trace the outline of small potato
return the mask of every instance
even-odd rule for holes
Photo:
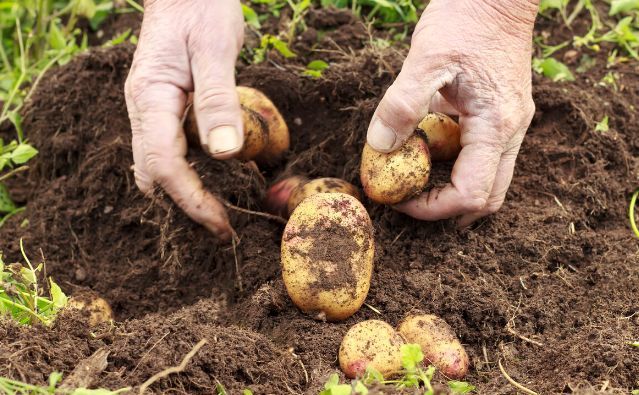
[[[374,368],[387,378],[401,371],[402,367],[401,348],[404,342],[401,336],[388,324],[379,320],[368,320],[359,323],[350,328],[342,340],[339,351],[339,362],[341,370],[350,378],[362,377],[368,367]]]
[[[89,326],[95,326],[112,321],[114,318],[113,312],[107,301],[93,292],[84,292],[80,294],[70,298],[67,303],[67,308],[77,309],[89,315]]]
[[[361,201],[361,196],[358,189],[353,185],[339,178],[331,178],[327,177],[307,181],[300,184],[292,192],[288,200],[288,214],[290,215],[299,204],[307,197],[320,193],[325,193],[338,192],[347,194],[352,196]]]
[[[294,303],[303,311],[314,315],[319,319],[325,319],[331,321],[343,320],[355,313],[362,305],[368,293],[373,268],[374,248],[373,226],[368,214],[362,204],[354,197],[341,193],[322,193],[307,197],[293,212],[285,228],[282,240],[281,256],[283,280],[289,295]]]
[[[299,176],[292,176],[279,181],[271,186],[268,190],[266,196],[266,207],[269,212],[282,216],[289,216],[288,205],[289,200],[294,190],[300,185],[308,181],[305,177]]]
[[[268,145],[269,138],[266,121],[257,112],[246,106],[241,106],[244,131],[244,144],[241,151],[233,157],[242,160],[251,160],[258,156]],[[201,146],[201,142],[199,134],[195,114],[191,103],[187,108],[187,112],[184,119],[184,130],[188,141],[195,146]]]
[[[452,119],[446,115],[441,113],[430,113],[419,123],[418,128],[424,131],[427,137],[427,142],[432,161],[447,161],[455,159],[458,155],[462,148],[460,142],[461,133],[460,126]]]
[[[443,319],[433,315],[412,315],[404,319],[398,327],[398,331],[408,343],[415,343],[421,346],[425,359],[431,363],[443,373],[447,377],[453,379],[461,379],[468,373],[469,365],[469,359],[465,350],[452,329]]]
[[[260,162],[271,164],[276,161],[289,149],[290,143],[289,129],[284,119],[278,109],[266,95],[257,89],[243,86],[239,86],[236,88],[240,101],[242,105],[258,113],[266,123],[268,134],[268,143],[264,149],[256,159]]]
[[[420,133],[416,133],[408,139],[400,149],[391,153],[381,153],[376,151],[366,143],[362,155],[360,171],[360,175],[365,194],[375,202],[389,205],[396,204],[414,197],[424,190],[428,182],[431,167],[429,150],[424,138]]]

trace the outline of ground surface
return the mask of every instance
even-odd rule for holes
[[[112,388],[138,385],[160,370],[178,363],[201,338],[209,340],[183,373],[170,376],[151,387],[155,392],[210,393],[219,381],[233,394],[248,386],[257,394],[316,393],[331,372],[337,371],[336,354],[342,335],[355,322],[380,316],[366,306],[345,322],[332,324],[315,321],[297,310],[288,299],[280,277],[279,246],[283,226],[267,219],[230,211],[232,222],[241,240],[236,249],[222,245],[189,220],[158,190],[150,200],[139,193],[133,182],[129,127],[122,89],[134,48],[124,45],[110,50],[96,50],[48,73],[25,112],[24,128],[40,151],[31,173],[13,183],[14,198],[27,204],[27,215],[12,219],[0,232],[4,253],[17,261],[20,236],[34,256],[40,247],[47,259],[47,269],[69,294],[91,287],[112,303],[119,323],[90,331],[81,317],[65,313],[52,329],[18,327],[6,321],[0,322],[0,375],[42,383],[53,369],[67,373],[102,346],[110,352],[108,367],[92,384]],[[581,392],[603,387],[623,393],[639,386],[639,352],[627,343],[639,339],[639,251],[626,222],[627,201],[639,172],[639,126],[635,109],[639,104],[636,71],[627,66],[618,91],[594,85],[607,71],[597,66],[574,83],[558,84],[535,76],[536,115],[525,140],[505,207],[496,215],[460,232],[449,222],[421,223],[366,201],[376,231],[375,271],[367,303],[381,311],[383,318],[393,325],[414,308],[442,316],[455,330],[471,355],[472,369],[467,379],[485,394],[515,393],[496,366],[499,359],[513,379],[541,393]],[[262,89],[280,107],[292,131],[292,151],[277,168],[260,169],[234,161],[216,162],[195,151],[188,156],[211,191],[238,206],[261,211],[265,185],[286,174],[342,177],[359,185],[357,170],[366,127],[379,98],[401,66],[404,48],[371,49],[367,29],[348,14],[313,13],[310,28],[331,31],[320,42],[332,51],[308,56],[314,33],[305,33],[296,48],[302,57],[281,67],[270,63],[238,66],[238,82]],[[315,56],[332,62],[323,80],[304,78],[292,65],[303,65]],[[433,184],[445,183],[452,165],[436,164]],[[594,132],[594,124],[606,114],[611,116],[610,132]]]

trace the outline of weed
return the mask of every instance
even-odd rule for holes
[[[392,380],[387,380],[376,370],[372,368],[368,368],[363,378],[351,381],[350,383],[340,384],[339,377],[336,373],[330,376],[324,387],[320,395],[349,395],[353,394],[367,395],[369,391],[368,387],[374,384],[389,385],[394,385],[398,388],[414,388],[423,387],[423,395],[433,395],[435,391],[431,383],[436,370],[435,366],[428,366],[424,371],[422,364],[424,357],[421,348],[418,344],[406,344],[401,347],[402,371],[398,372],[399,378]],[[451,394],[465,394],[473,391],[476,388],[467,382],[455,381],[449,381],[448,386]]]
[[[44,260],[34,268],[27,256],[21,238],[20,243],[21,252],[27,266],[16,263],[6,265],[2,259],[2,254],[0,254],[0,316],[7,315],[21,324],[28,325],[38,322],[49,326],[54,320],[57,314],[67,303],[67,298],[58,285],[50,278],[45,282],[48,286],[48,297],[43,296],[45,292],[39,285],[44,267]]]
[[[609,117],[610,116],[606,115],[602,118],[602,120],[598,122],[595,126],[595,131],[598,132],[605,132],[609,131]]]
[[[407,23],[413,23],[417,22],[417,12],[418,6],[424,6],[424,2],[409,0],[320,0],[321,7],[326,7],[333,6],[339,8],[350,8],[355,15],[363,17],[369,20],[375,20],[378,24]]]
[[[132,388],[123,388],[115,391],[111,391],[106,389],[88,389],[84,388],[70,389],[60,388],[57,386],[61,383],[62,377],[62,373],[54,372],[49,375],[49,386],[41,386],[33,385],[19,381],[0,377],[0,393],[8,395],[115,395],[130,391]]]
[[[629,209],[629,217],[631,228],[636,236],[638,239],[639,237],[639,229],[637,226],[635,218],[635,207],[637,203],[637,200],[639,196],[639,187],[634,193],[631,198]]]
[[[566,65],[559,61],[553,58],[547,58],[543,59],[539,58],[533,58],[533,70],[538,73],[543,75],[551,79],[556,82],[559,81],[574,81],[575,79],[571,71]]]
[[[307,68],[303,71],[303,75],[309,76],[315,78],[321,78],[325,69],[329,68],[329,64],[322,60],[314,60],[309,63],[306,67]]]

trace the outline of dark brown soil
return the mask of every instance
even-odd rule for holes
[[[119,322],[90,329],[84,318],[73,313],[63,314],[52,329],[18,327],[7,320],[0,322],[0,375],[44,384],[52,370],[69,374],[76,365],[102,347],[110,352],[106,369],[93,380],[93,386],[137,387],[156,373],[176,364],[202,339],[208,340],[182,373],[170,375],[150,386],[156,392],[211,394],[218,382],[234,394],[250,387],[256,394],[317,393],[331,373],[339,370],[336,359],[341,337],[353,323],[375,317],[395,325],[413,308],[438,315],[452,326],[471,357],[471,372],[467,378],[483,394],[515,393],[497,367],[498,360],[516,381],[541,393],[593,393],[604,385],[611,394],[639,387],[639,351],[627,343],[639,340],[639,250],[627,224],[627,198],[638,182],[639,157],[639,84],[632,65],[620,66],[620,90],[595,85],[608,70],[595,67],[572,83],[555,83],[535,76],[536,116],[525,140],[505,206],[499,213],[461,232],[448,222],[426,223],[412,220],[385,207],[365,202],[377,233],[375,269],[367,304],[381,311],[381,316],[367,306],[341,324],[318,322],[300,312],[290,302],[280,277],[279,250],[283,226],[266,218],[230,211],[231,220],[241,240],[236,248],[220,244],[203,229],[190,221],[158,190],[148,199],[136,189],[131,170],[130,130],[122,90],[134,48],[125,45],[108,50],[96,50],[46,74],[25,113],[23,126],[40,153],[29,174],[12,182],[14,197],[27,204],[26,214],[9,221],[0,231],[1,246],[9,260],[18,260],[18,241],[21,237],[34,257],[40,247],[47,259],[47,270],[70,295],[91,288],[111,302]],[[238,82],[263,90],[281,110],[292,131],[292,150],[278,167],[262,169],[235,161],[218,162],[197,151],[188,156],[209,189],[236,206],[261,211],[266,184],[289,174],[341,177],[359,186],[358,165],[365,132],[376,103],[401,66],[403,50],[369,48],[367,31],[349,16],[333,16],[332,37],[337,46],[329,55],[308,52],[309,46],[298,60],[238,66]],[[322,80],[301,77],[297,67],[319,56],[332,61]],[[445,183],[452,165],[435,163],[431,176],[433,184]],[[594,124],[607,113],[611,118],[609,132],[594,132]],[[326,30],[330,18],[316,14],[311,29]],[[363,35],[345,39],[345,31],[362,28]]]

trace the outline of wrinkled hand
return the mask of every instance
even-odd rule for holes
[[[512,178],[516,158],[525,133],[535,112],[531,91],[531,70],[532,32],[538,5],[536,0],[432,0],[422,16],[413,35],[411,47],[400,74],[380,102],[369,127],[367,140],[372,147],[383,152],[390,152],[400,147],[404,140],[412,134],[418,123],[427,113],[435,111],[458,115],[462,132],[461,140],[462,150],[453,168],[450,184],[441,189],[434,189],[396,207],[400,211],[422,220],[435,220],[457,217],[458,225],[463,227],[486,215],[496,212],[501,207]]]
[[[160,185],[189,216],[222,239],[230,239],[232,230],[224,207],[211,193],[205,190],[198,176],[185,159],[187,144],[181,122],[188,92],[194,91],[194,105],[201,142],[215,158],[226,159],[242,149],[243,133],[239,100],[235,90],[234,66],[242,44],[244,23],[239,0],[147,0],[139,42],[125,87],[126,101],[131,121],[135,179],[138,186],[145,193],[151,190],[154,182]]]

